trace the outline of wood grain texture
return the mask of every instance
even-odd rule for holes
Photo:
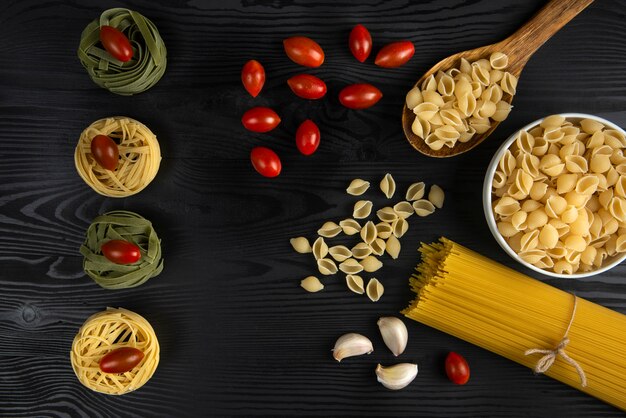
[[[552,113],[574,111],[598,114],[626,127],[626,1],[596,1],[545,44],[528,63],[519,84],[513,112],[491,137],[470,153],[446,160],[431,159],[414,151],[404,137],[397,112],[414,81],[442,57],[506,38],[543,6],[543,0],[471,1],[258,1],[226,2],[218,0],[98,2],[11,0],[0,3],[0,199],[0,417],[108,417],[283,416],[612,417],[623,413],[601,402],[490,353],[409,320],[410,341],[401,361],[417,361],[421,371],[413,384],[401,392],[386,391],[375,381],[374,365],[396,361],[384,346],[375,324],[379,316],[397,314],[412,298],[406,281],[418,260],[418,243],[445,236],[537,278],[514,263],[492,239],[483,218],[480,196],[484,172],[500,141],[524,124]],[[288,238],[303,235],[311,238],[324,221],[347,218],[355,199],[344,194],[350,180],[359,176],[376,184],[387,171],[395,176],[400,194],[415,180],[440,184],[447,194],[445,207],[430,218],[412,219],[398,260],[386,263],[376,275],[385,285],[385,296],[376,304],[349,292],[340,276],[324,279],[325,291],[305,295],[298,282],[316,271],[310,256],[293,253]],[[109,305],[134,310],[150,320],[161,342],[162,360],[152,380],[137,392],[113,398],[87,391],[74,377],[69,360],[71,340],[85,319]],[[75,56],[81,29],[105,8],[123,6],[143,12],[157,25],[168,48],[168,68],[162,80],[149,91],[133,97],[118,97],[94,86]],[[137,196],[110,200],[94,193],[75,173],[72,156],[80,132],[96,118],[124,114],[147,124],[160,140],[163,162],[155,181]],[[152,221],[163,242],[165,272],[137,289],[104,291],[83,274],[78,248],[93,217],[112,209],[134,210]],[[366,25],[374,37],[374,53],[387,42],[403,39],[414,41],[417,53],[407,65],[390,71],[356,61],[347,50],[347,35],[357,22]],[[625,265],[586,280],[540,279],[626,314]],[[283,53],[281,39],[296,34],[309,35],[323,46],[327,59],[322,67],[310,71],[295,65]],[[370,81],[382,90],[385,97],[372,109],[356,112],[340,107],[336,95],[344,85]],[[375,353],[336,364],[328,352],[339,335],[351,331],[364,333],[374,341]],[[242,113],[255,104],[276,108],[284,122],[271,134],[252,134],[239,124]],[[285,85],[288,78],[303,71],[318,75],[328,83],[329,95],[316,103],[296,98]],[[248,163],[250,149],[259,143],[272,147],[283,158],[283,174],[272,181],[257,176]],[[322,145],[314,157],[299,156],[292,139],[298,124],[310,116],[322,129]],[[472,368],[472,381],[462,388],[449,384],[440,366],[448,349],[464,353]],[[255,57],[267,68],[267,85],[257,100],[247,96],[239,81],[241,65]],[[389,202],[373,188],[369,195],[377,208]]]

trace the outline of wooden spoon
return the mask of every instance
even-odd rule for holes
[[[509,65],[506,70],[515,76],[519,77],[525,65],[534,52],[538,49],[560,29],[588,6],[594,0],[552,0],[532,18],[512,35],[500,42],[455,54],[442,60],[425,73],[414,86],[420,86],[427,77],[440,71],[444,71],[459,65],[460,59],[464,58],[471,62],[483,58],[488,58],[494,52],[501,52],[509,56]],[[422,153],[434,157],[449,157],[466,152],[478,145],[494,131],[500,122],[493,121],[490,129],[482,134],[477,134],[467,142],[463,143],[457,142],[453,148],[444,147],[436,151],[431,149],[424,141],[413,133],[411,127],[416,115],[404,104],[402,116],[402,124],[405,135],[413,147]],[[510,103],[513,99],[510,95],[506,100]]]

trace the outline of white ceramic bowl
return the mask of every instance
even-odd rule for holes
[[[516,252],[510,247],[498,230],[492,208],[492,196],[491,187],[495,172],[499,162],[506,151],[513,143],[516,139],[519,132],[523,130],[530,130],[541,123],[544,119],[540,119],[523,127],[510,136],[502,145],[495,154],[487,170],[483,187],[483,206],[486,219],[491,232],[498,243],[505,251],[509,256],[530,269],[549,276],[561,278],[580,278],[592,276],[606,271],[621,263],[626,257],[626,253],[607,258],[601,268],[586,272],[570,274],[560,274],[539,268],[528,263],[520,258]],[[564,113],[560,115],[573,122],[579,121],[582,119],[592,119],[597,121],[612,129],[618,130],[626,136],[626,132],[622,128],[607,120],[593,115],[577,113]]]

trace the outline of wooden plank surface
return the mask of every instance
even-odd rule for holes
[[[177,1],[81,2],[5,0],[0,7],[0,416],[168,417],[254,415],[509,417],[618,417],[623,413],[593,398],[442,333],[408,321],[410,340],[402,361],[417,361],[421,371],[413,384],[399,393],[385,390],[375,381],[375,363],[395,361],[384,347],[376,327],[378,316],[396,314],[412,298],[406,281],[418,259],[418,243],[444,235],[508,265],[519,268],[494,242],[483,219],[480,195],[485,168],[502,139],[526,123],[554,112],[592,112],[626,127],[626,1],[597,1],[536,52],[523,72],[511,115],[486,142],[470,153],[448,160],[432,160],[415,152],[401,134],[400,111],[407,88],[431,65],[454,52],[498,41],[513,32],[542,5],[543,1],[434,0],[429,2],[387,1]],[[387,171],[393,174],[402,193],[413,180],[440,184],[447,193],[446,206],[430,218],[411,220],[399,260],[386,263],[378,275],[387,288],[383,299],[375,304],[348,292],[341,278],[327,279],[325,292],[306,295],[298,285],[301,278],[316,272],[310,258],[293,253],[288,238],[313,234],[325,220],[346,218],[354,201],[343,191],[352,178],[361,177],[377,183]],[[144,315],[154,326],[162,347],[161,363],[152,380],[137,392],[115,398],[94,393],[79,385],[69,363],[70,342],[85,318],[107,306],[122,306]],[[133,97],[118,97],[94,86],[75,56],[81,29],[105,8],[119,6],[138,10],[156,22],[168,48],[168,69],[163,79],[149,91]],[[73,167],[73,150],[81,130],[97,118],[125,114],[146,123],[158,136],[164,157],[157,179],[139,195],[119,200],[98,196],[80,180]],[[165,269],[161,276],[134,290],[104,291],[83,274],[78,250],[91,219],[104,211],[121,208],[135,211],[152,220],[163,241]],[[281,40],[296,33],[313,37],[325,48],[327,58],[323,67],[309,71],[327,80],[329,95],[313,103],[297,98],[286,88],[286,78],[303,71],[284,56]],[[375,39],[374,53],[386,42],[409,38],[416,46],[415,58],[399,69],[384,69],[354,60],[347,48],[347,34],[356,23],[366,24]],[[586,280],[540,279],[626,314],[625,266],[620,266],[605,274]],[[342,85],[370,81],[385,93],[381,102],[369,111],[352,111],[340,107],[336,96]],[[336,364],[329,351],[338,336],[351,330],[370,336],[377,350],[371,355]],[[238,119],[252,105],[269,105],[280,113],[284,122],[271,134],[246,133]],[[283,173],[275,180],[262,179],[248,164],[249,149],[260,143],[273,147],[283,158]],[[291,138],[301,120],[312,117],[322,129],[322,146],[313,157],[299,156]],[[252,57],[264,63],[269,81],[258,99],[249,98],[239,83],[241,65]],[[440,367],[448,350],[463,352],[473,368],[471,383],[460,388],[449,383]],[[376,207],[387,201],[372,191]]]

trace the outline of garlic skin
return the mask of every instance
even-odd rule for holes
[[[343,359],[349,357],[373,353],[373,346],[371,341],[366,337],[360,334],[354,333],[349,333],[343,335],[337,340],[333,349],[333,358],[339,362]]]
[[[375,371],[377,376],[377,380],[385,387],[392,390],[399,390],[409,385],[415,378],[418,372],[418,368],[417,364],[405,363],[401,363],[392,366],[384,367],[380,364],[378,364]]]
[[[403,321],[395,317],[382,317],[378,320],[377,324],[380,330],[384,343],[396,357],[403,353],[406,347],[408,340],[408,331]]]

